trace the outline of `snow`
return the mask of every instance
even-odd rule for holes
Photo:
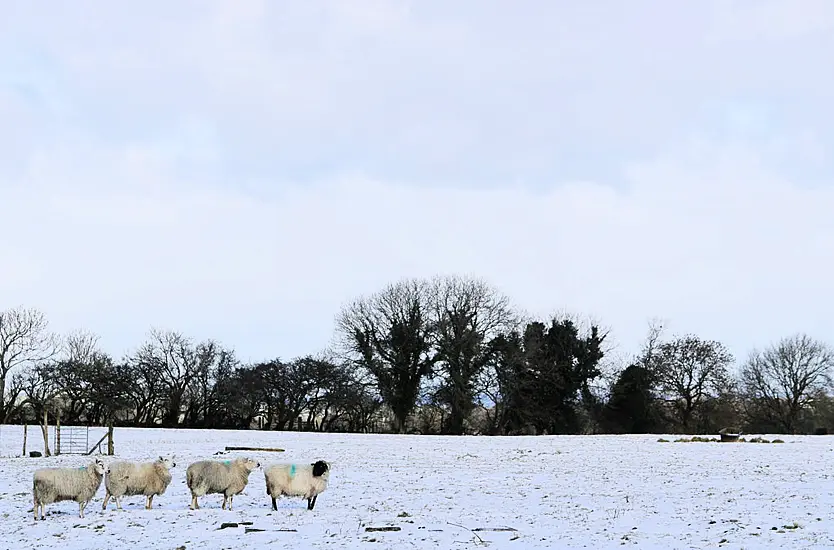
[[[144,510],[144,497],[125,497],[121,513],[112,505],[102,512],[103,485],[80,520],[75,502],[49,504],[45,522],[36,522],[32,515],[31,482],[33,469],[48,465],[81,466],[91,457],[70,455],[48,458],[21,458],[22,427],[4,425],[0,430],[0,539],[7,548],[61,548],[65,550],[134,547],[168,549],[254,549],[269,544],[287,548],[608,548],[636,547],[643,549],[702,548],[834,548],[834,519],[829,475],[834,439],[826,436],[781,437],[785,444],[658,443],[658,436],[455,437],[116,428],[114,457],[103,456],[105,462],[116,459],[151,460],[160,455],[177,455],[173,481],[164,495],[155,498],[153,510]],[[252,473],[247,489],[235,498],[233,511],[220,510],[222,495],[202,497],[200,510],[189,511],[190,496],[183,477],[188,463],[202,459],[225,459],[237,455],[249,455],[262,463],[330,461],[332,466],[330,484],[310,512],[301,498],[279,500],[279,511],[272,512],[261,469]],[[285,448],[286,453],[234,452],[213,456],[227,444]],[[40,430],[29,428],[29,450],[42,450]],[[246,525],[218,530],[222,522],[246,522],[263,531],[245,533]],[[365,527],[399,526],[400,532],[366,532]],[[89,441],[96,442],[105,430],[92,427]]]

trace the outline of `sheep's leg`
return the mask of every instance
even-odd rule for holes
[[[272,505],[272,509],[275,511],[277,511],[277,502],[275,497],[272,497],[271,500]]]
[[[313,510],[317,497],[317,495],[316,495],[309,499],[308,500],[308,510]]]
[[[199,508],[196,495],[192,494],[192,502],[190,507],[192,510],[196,510],[199,509]]]
[[[122,510],[124,509],[121,506],[121,496],[117,496],[119,497],[114,497],[115,502],[116,500],[117,509]]]
[[[221,509],[225,510],[227,505],[228,499],[228,498],[224,493],[223,497],[223,501],[221,507]]]
[[[228,506],[228,510],[230,511],[232,510],[232,506],[233,498],[234,495],[230,495],[229,497]]]
[[[105,497],[102,506],[102,510],[106,510],[107,505],[111,497],[111,495],[109,491],[106,491]]]
[[[149,495],[147,498],[146,510],[147,509],[149,510],[152,509],[152,504],[153,496],[155,495]]]
[[[79,516],[80,518],[84,518],[84,511],[85,503],[83,502],[79,502]]]
[[[39,504],[36,497],[33,497],[33,505],[34,517],[35,521],[38,521],[39,517],[38,516]]]

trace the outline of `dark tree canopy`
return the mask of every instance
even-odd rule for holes
[[[0,420],[13,423],[41,421],[45,414],[67,424],[245,429],[498,435],[680,432],[716,434],[721,428],[736,427],[747,433],[826,433],[834,429],[834,353],[828,345],[802,334],[785,338],[760,351],[752,351],[737,375],[733,370],[733,356],[723,343],[690,334],[662,339],[662,325],[654,323],[639,353],[621,361],[608,351],[607,335],[596,325],[560,315],[545,320],[521,315],[507,296],[480,278],[454,275],[422,279],[405,279],[347,304],[336,316],[337,347],[285,360],[276,355],[242,362],[234,350],[210,338],[196,339],[174,330],[151,329],[145,340],[119,358],[103,352],[95,333],[75,331],[60,338],[50,331],[45,313],[21,307],[0,311]]]
[[[660,426],[660,421],[658,409],[658,402],[655,392],[657,382],[655,374],[649,369],[642,365],[632,364],[622,371],[612,388],[610,397],[603,410],[604,423],[609,433],[651,433]]]
[[[493,349],[489,342],[505,331],[513,328],[516,320],[508,299],[482,280],[458,277],[435,278],[432,295],[436,348],[435,360],[438,368],[444,372],[445,379],[438,393],[443,403],[449,407],[449,418],[443,432],[454,434],[464,434],[465,422],[475,408],[476,384],[479,376],[492,360]]]
[[[389,286],[372,296],[358,300],[343,310],[337,320],[337,325],[346,346],[358,368],[368,371],[374,378],[383,401],[392,410],[396,431],[405,432],[407,418],[415,407],[423,378],[430,374],[435,360],[433,350],[434,327],[431,318],[430,295],[428,285],[421,280],[407,280]]]
[[[603,355],[601,346],[604,339],[596,326],[592,326],[589,334],[582,336],[573,321],[553,319],[549,326],[539,322],[528,323],[522,338],[514,333],[496,339],[493,344],[503,363],[499,368],[499,377],[506,388],[506,421],[508,431],[513,432],[533,428],[540,433],[577,433],[579,424],[578,407],[583,398],[587,398],[590,382],[601,374],[598,367]]]

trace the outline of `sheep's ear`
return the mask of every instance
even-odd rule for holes
[[[160,462],[164,462],[164,458],[161,456],[159,456],[159,460]]]

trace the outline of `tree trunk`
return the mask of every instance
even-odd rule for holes
[[[49,447],[48,430],[48,413],[46,408],[44,408],[43,419],[43,423],[41,427],[44,441],[44,457],[51,457],[51,452]]]
[[[5,405],[5,396],[6,376],[5,372],[0,378],[0,419],[4,424],[9,420],[5,417],[7,413]]]

